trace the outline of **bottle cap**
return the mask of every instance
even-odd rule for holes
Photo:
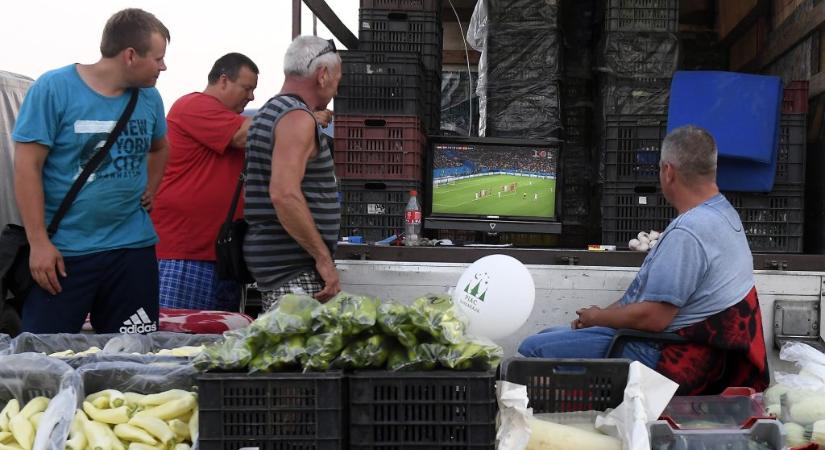
[[[413,196],[417,196],[417,191],[415,190],[410,190],[410,195]]]

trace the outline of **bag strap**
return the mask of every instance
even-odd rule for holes
[[[112,131],[110,132],[104,145],[93,157],[86,165],[80,175],[74,182],[66,195],[60,205],[57,212],[53,217],[47,229],[48,235],[53,236],[56,232],[59,224],[66,214],[82,188],[88,179],[104,159],[129,120],[135,108],[139,94],[139,89],[132,87],[130,99],[126,107]]]
[[[239,178],[228,213],[226,219],[225,223],[229,224],[233,222],[234,215],[239,201],[245,179],[245,174],[241,171]]]

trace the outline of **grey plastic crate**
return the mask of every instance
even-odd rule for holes
[[[650,435],[651,448],[658,450],[687,450],[711,448],[727,449],[752,448],[776,450],[782,450],[784,446],[784,439],[782,425],[778,420],[764,419],[759,419],[748,429],[705,429],[675,430],[665,421],[655,421],[648,424]],[[750,443],[757,446],[751,447]]]

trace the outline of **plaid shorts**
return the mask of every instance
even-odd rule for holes
[[[158,261],[160,284],[160,305],[164,307],[182,309],[238,311],[240,300],[240,285],[233,281],[219,280],[216,275],[214,262],[189,260],[172,260],[162,259]]]
[[[305,293],[313,296],[324,289],[324,283],[319,274],[313,271],[311,272],[302,272],[296,277],[286,282],[281,286],[274,290],[265,290],[261,291],[262,303],[263,311],[267,311],[276,306],[279,298],[283,295],[291,293]]]

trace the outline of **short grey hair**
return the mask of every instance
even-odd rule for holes
[[[705,129],[691,125],[687,125],[672,130],[664,139],[661,150],[660,165],[670,163],[683,175],[687,178],[706,177],[715,177],[717,168],[717,149],[715,141],[711,134]]]
[[[340,65],[341,61],[339,54],[332,52],[317,56],[326,49],[329,44],[326,39],[314,36],[298,36],[292,42],[288,48],[284,58],[284,72],[287,76],[291,75],[305,78],[314,75],[318,68],[323,66],[331,70]]]

